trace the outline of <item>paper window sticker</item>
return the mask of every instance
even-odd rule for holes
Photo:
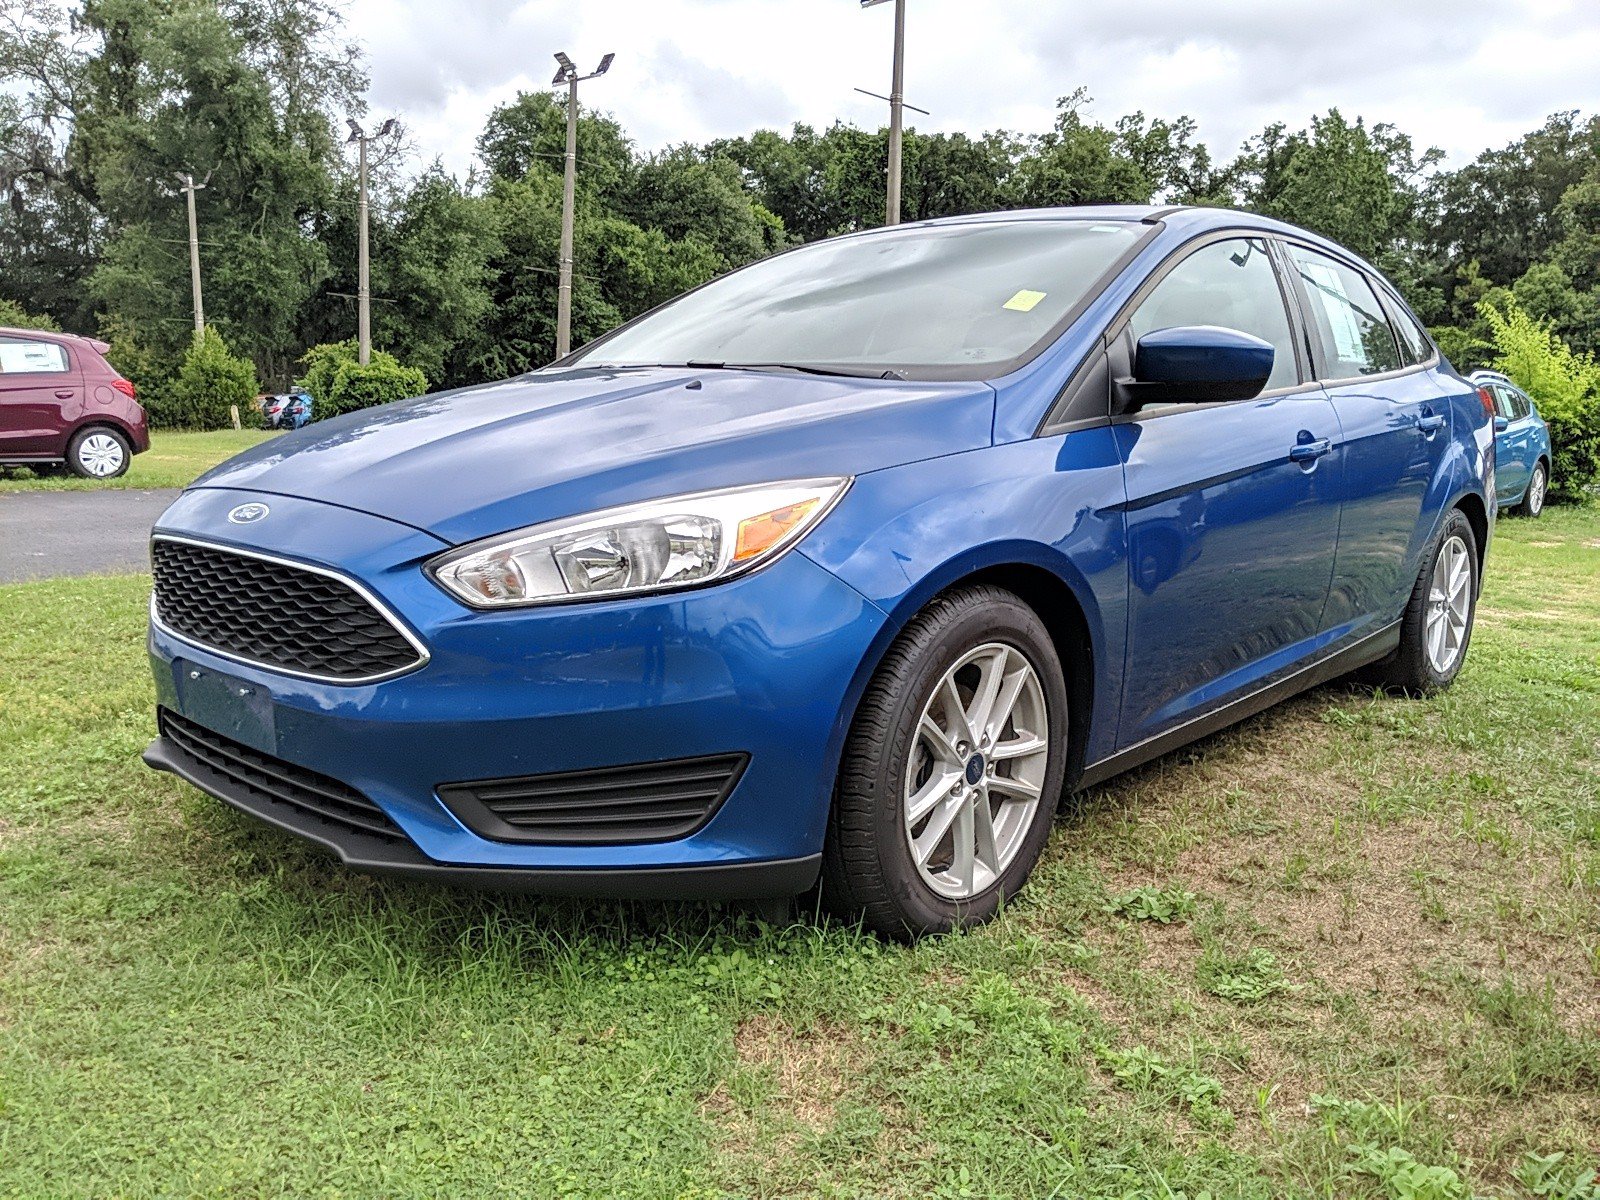
[[[1027,289],[1023,289],[1016,292],[1002,307],[1007,310],[1022,312],[1030,312],[1046,297],[1047,293]]]

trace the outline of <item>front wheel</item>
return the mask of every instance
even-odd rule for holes
[[[918,936],[987,921],[1026,881],[1045,845],[1062,788],[1067,734],[1067,697],[1059,656],[1039,617],[1015,595],[992,586],[976,586],[941,596],[913,620],[890,649],[861,702],[845,748],[825,845],[821,894],[830,908],[889,936]]]
[[[82,478],[108,479],[120,476],[126,472],[131,456],[131,447],[127,439],[118,431],[102,426],[79,431],[68,445],[67,465],[74,474]]]
[[[1548,486],[1547,473],[1544,465],[1541,461],[1535,467],[1524,497],[1514,510],[1517,515],[1536,519],[1542,513]]]
[[[1415,695],[1428,695],[1450,686],[1463,665],[1473,628],[1478,587],[1478,563],[1476,539],[1470,523],[1460,510],[1452,510],[1428,554],[1402,619],[1400,646],[1392,656],[1372,668],[1371,681]]]

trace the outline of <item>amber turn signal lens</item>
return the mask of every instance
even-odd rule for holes
[[[732,561],[738,563],[754,558],[772,547],[798,526],[802,524],[822,501],[812,498],[740,521]]]

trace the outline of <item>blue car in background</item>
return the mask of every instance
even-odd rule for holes
[[[789,896],[819,885],[825,904],[890,935],[919,935],[985,920],[1022,887],[1047,841],[1058,800],[1351,670],[1412,694],[1448,687],[1463,665],[1495,512],[1491,414],[1479,389],[1453,371],[1390,284],[1350,252],[1302,230],[1238,212],[1198,208],[1103,207],[978,215],[855,234],[790,250],[717,279],[529,375],[322,421],[248,451],[195,482],[155,525],[150,640],[160,731],[145,760],[370,872],[551,893],[719,898]]]
[[[1542,512],[1551,475],[1552,453],[1549,430],[1532,399],[1505,375],[1491,371],[1477,371],[1470,376],[1470,380],[1489,394],[1495,406],[1496,489],[1499,505],[1523,516],[1538,517]]]

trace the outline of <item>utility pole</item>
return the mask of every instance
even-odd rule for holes
[[[574,224],[578,97],[578,83],[600,77],[607,72],[615,56],[611,53],[605,54],[596,70],[588,75],[579,76],[572,60],[562,51],[554,55],[560,65],[551,86],[566,86],[568,93],[563,205],[560,249],[556,358],[563,358],[570,352],[572,283],[574,259]]]
[[[358,144],[359,205],[358,211],[358,361],[361,366],[369,365],[371,350],[370,309],[370,275],[368,223],[369,209],[367,180],[368,160],[367,148],[369,141],[387,136],[396,124],[393,118],[384,122],[376,134],[369,137],[354,119],[346,119],[351,132],[346,142]]]
[[[908,107],[927,116],[927,111],[904,103],[904,55],[906,12],[906,0],[893,0],[895,8],[894,43],[891,91],[887,98],[860,88],[854,90],[889,101],[890,116],[886,210],[886,225],[900,224],[902,210],[903,110]],[[859,0],[863,9],[887,2],[889,0]]]
[[[197,341],[202,337],[205,325],[203,308],[199,258],[199,247],[195,193],[205,188],[209,182],[210,172],[202,182],[196,183],[192,174],[186,173],[178,177],[182,190],[186,193],[191,277],[195,337]]]

